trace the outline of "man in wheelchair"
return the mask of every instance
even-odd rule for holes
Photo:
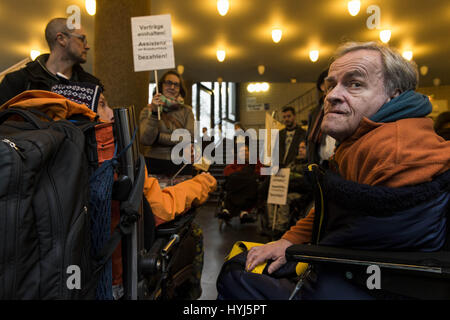
[[[447,255],[432,255],[437,252],[448,250],[448,223],[450,191],[450,143],[434,133],[432,120],[425,117],[433,110],[427,96],[415,92],[418,81],[417,67],[389,47],[373,43],[346,43],[338,49],[325,80],[326,92],[322,130],[338,141],[329,170],[325,172],[314,165],[309,166],[309,175],[315,187],[315,208],[275,242],[251,248],[247,254],[244,271],[238,278],[236,270],[219,275],[218,284],[219,298],[228,299],[252,298],[259,299],[353,299],[434,297],[425,292],[424,284],[432,283],[431,291],[439,291],[447,299],[450,295],[448,280],[420,280],[415,275],[405,278],[403,274],[383,272],[381,290],[371,290],[366,285],[367,273],[362,280],[337,263],[341,251],[358,250],[359,256],[352,261],[362,260],[362,256],[369,256],[369,261],[382,261],[374,256],[386,251],[402,263],[416,256],[426,270],[440,256],[446,265],[442,270],[448,270]],[[287,264],[287,257],[294,260],[302,254],[302,250],[312,256],[314,250],[322,253],[322,259],[303,258],[297,260],[309,262],[309,267],[302,275],[296,291],[292,291],[295,285],[268,277]],[[251,272],[268,259],[270,264],[258,279]]]
[[[258,181],[262,165],[259,161],[255,164],[249,163],[249,147],[246,143],[238,144],[237,153],[237,158],[234,164],[227,165],[224,170],[225,181],[222,187],[223,189],[221,195],[218,217],[226,221],[230,220],[232,217],[239,216],[241,223],[253,222],[255,220],[251,212],[256,207],[258,199]]]

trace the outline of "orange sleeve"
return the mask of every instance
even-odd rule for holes
[[[173,220],[178,215],[182,214],[192,207],[200,205],[206,201],[210,193],[216,189],[217,183],[216,179],[211,174],[202,174],[198,175],[193,178],[170,187],[167,187],[161,190],[158,180],[150,176],[149,178],[146,171],[146,179],[144,185],[144,194],[150,206],[155,217],[156,225]]]
[[[309,213],[305,218],[301,219],[285,233],[281,238],[287,240],[295,244],[302,244],[310,242],[312,237],[312,233],[314,220],[314,208],[309,211]]]

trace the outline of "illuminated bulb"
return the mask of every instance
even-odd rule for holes
[[[31,50],[30,52],[30,56],[32,60],[35,60],[41,53],[40,51],[36,50]]]
[[[262,75],[264,74],[265,70],[265,66],[263,65],[259,65],[257,69],[259,74]]]
[[[348,10],[350,14],[350,15],[355,16],[359,13],[360,9],[360,1],[358,0],[353,0],[348,2]]]
[[[247,91],[251,93],[255,92],[255,85],[252,83],[250,83],[247,87]]]
[[[85,3],[87,13],[92,16],[96,14],[96,0],[86,0]]]
[[[221,16],[225,16],[227,13],[229,9],[229,1],[227,0],[218,0],[217,3],[217,7],[218,11]]]
[[[297,79],[296,78],[292,78],[291,77],[290,82],[294,84],[295,83],[297,83]]]
[[[267,92],[268,91],[270,86],[269,85],[267,82],[265,82],[261,84],[261,89],[263,92]]]
[[[217,80],[217,81],[220,85],[223,81],[223,78],[222,77],[218,77]]]
[[[383,30],[381,31],[380,32],[380,40],[384,43],[388,43],[391,37],[391,30]]]
[[[428,72],[428,67],[426,66],[421,66],[420,68],[420,72],[422,76],[425,76]]]
[[[319,51],[317,50],[311,50],[309,54],[310,59],[312,62],[316,62],[318,60],[319,56]]]
[[[177,68],[178,73],[181,75],[184,73],[184,66],[182,65],[178,65]]]
[[[434,78],[436,79],[433,79],[433,82],[434,86],[439,86],[441,82],[442,81],[438,78]]]
[[[282,34],[282,30],[277,28],[278,29],[273,29],[272,32],[272,38],[275,43],[277,43],[281,40]]]
[[[219,62],[223,62],[225,60],[226,52],[223,50],[217,50],[216,55],[217,53],[217,58]]]
[[[411,61],[413,56],[413,52],[411,51],[404,51],[403,54],[402,54],[405,59]]]

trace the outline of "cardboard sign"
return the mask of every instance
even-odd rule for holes
[[[272,162],[271,158],[272,154],[272,130],[282,130],[285,126],[274,118],[274,117],[267,112],[266,111],[265,124],[266,133],[265,142],[264,163],[267,164]]]
[[[165,69],[171,69],[175,67],[174,54],[171,26],[171,19],[170,15],[157,15],[153,16],[134,17],[131,19],[134,62],[134,68],[135,72]]]
[[[271,176],[269,189],[267,203],[273,204],[284,205],[286,204],[289,184],[290,168],[284,168],[279,170],[277,174]]]

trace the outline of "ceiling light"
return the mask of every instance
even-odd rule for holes
[[[317,50],[311,50],[309,54],[310,59],[312,62],[316,62],[318,60],[319,56],[319,51]]]
[[[265,82],[261,83],[249,83],[247,87],[247,91],[251,93],[255,92],[259,93],[260,92],[266,92],[268,91],[270,87],[269,83]]]
[[[86,10],[89,15],[94,16],[96,13],[96,0],[86,0],[85,2]]]
[[[184,73],[184,66],[182,65],[178,65],[177,68],[178,73],[181,75]]]
[[[380,32],[380,40],[384,43],[388,43],[391,37],[391,30],[383,30],[381,31]]]
[[[229,1],[227,0],[218,0],[217,3],[217,7],[218,11],[221,16],[225,16],[227,13],[229,9]]]
[[[425,76],[428,72],[428,67],[426,66],[421,66],[420,68],[420,72],[422,76]]]
[[[278,28],[276,28],[272,30],[272,38],[275,43],[277,43],[281,40],[282,34],[282,30]]]
[[[359,13],[360,9],[360,1],[358,0],[353,0],[348,2],[348,10],[350,14],[350,15],[355,16]]]
[[[41,56],[41,52],[37,50],[31,50],[30,52],[30,56],[32,60],[35,60],[40,54]]]
[[[259,74],[262,75],[264,74],[265,70],[265,66],[263,65],[259,65],[257,68]]]
[[[413,52],[411,51],[404,51],[402,55],[405,59],[411,61],[413,57]]]
[[[225,50],[217,50],[216,55],[217,55],[217,59],[219,62],[223,62],[225,60],[226,54]]]

